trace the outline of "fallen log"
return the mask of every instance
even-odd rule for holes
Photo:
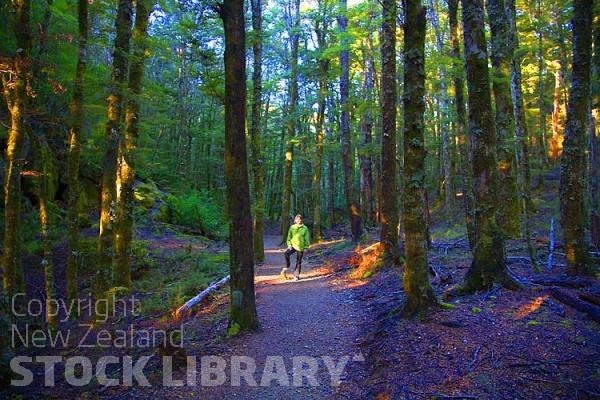
[[[549,293],[559,301],[575,309],[588,315],[588,317],[598,323],[600,323],[600,307],[595,306],[591,304],[581,300],[558,288],[551,288]]]
[[[570,276],[568,277],[538,277],[531,279],[532,283],[545,286],[557,286],[571,288],[581,288],[593,286],[598,284],[598,280],[590,277],[578,276]]]
[[[191,308],[200,302],[210,294],[216,291],[229,282],[230,275],[228,275],[216,282],[215,282],[210,285],[205,289],[195,296],[189,300],[175,311],[173,315],[174,319],[178,320],[189,315]]]

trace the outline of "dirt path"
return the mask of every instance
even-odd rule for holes
[[[244,399],[311,399],[338,398],[354,391],[356,385],[348,380],[347,375],[356,376],[357,370],[362,371],[365,363],[357,344],[358,328],[364,315],[352,298],[352,293],[341,280],[335,280],[327,269],[314,264],[309,251],[303,263],[303,272],[300,281],[283,281],[279,275],[284,262],[283,249],[278,246],[281,240],[279,236],[265,236],[266,259],[264,264],[258,267],[256,279],[257,309],[261,326],[260,331],[252,334],[244,334],[221,343],[222,350],[214,354],[193,354],[197,359],[197,386],[186,386],[178,388],[162,388],[152,396],[161,398]],[[202,377],[207,372],[200,366],[208,356],[217,356],[226,361],[225,373],[226,381],[220,385],[218,373]],[[257,367],[248,379],[242,377],[239,384],[235,382],[236,371],[246,368],[246,362],[236,367],[239,357],[250,357]]]

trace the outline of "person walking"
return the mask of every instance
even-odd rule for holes
[[[294,224],[289,229],[286,242],[288,246],[284,254],[285,255],[286,267],[282,270],[281,274],[284,279],[287,279],[287,273],[289,270],[291,262],[291,255],[296,253],[296,264],[294,270],[294,280],[299,280],[300,278],[302,260],[303,258],[305,249],[309,247],[310,243],[310,237],[308,228],[303,223],[303,218],[301,214],[297,214],[294,219]]]

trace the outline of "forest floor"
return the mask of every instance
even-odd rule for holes
[[[142,369],[149,386],[142,386],[134,375],[133,386],[124,383],[126,364],[107,364],[106,376],[122,380],[113,387],[94,380],[83,388],[71,385],[60,364],[55,367],[56,384],[51,387],[43,386],[48,370],[33,365],[35,384],[8,392],[0,392],[0,398],[27,399],[51,398],[112,399],[144,398],[167,399],[187,398],[208,399],[374,399],[379,400],[486,399],[600,399],[600,282],[599,278],[567,278],[559,240],[551,268],[547,268],[550,217],[556,211],[556,198],[550,193],[542,194],[534,227],[539,260],[543,262],[541,273],[534,271],[527,257],[524,240],[507,240],[508,268],[523,281],[524,290],[512,291],[501,288],[466,296],[447,298],[445,293],[460,284],[472,258],[464,234],[455,228],[461,223],[437,223],[432,230],[433,245],[429,252],[433,288],[446,305],[415,319],[400,319],[396,314],[403,301],[402,267],[368,270],[378,230],[369,231],[360,247],[354,248],[345,237],[345,230],[328,232],[327,239],[309,248],[300,281],[283,280],[279,275],[284,262],[280,236],[265,236],[266,261],[256,267],[257,310],[261,328],[256,332],[227,336],[229,296],[224,288],[196,307],[188,318],[175,322],[169,315],[119,315],[94,328],[87,342],[76,342],[51,354],[48,348],[29,347],[21,350],[27,355],[85,356],[94,362],[103,356],[132,357],[133,363],[149,356]],[[137,234],[153,248],[170,252],[226,254],[224,244],[196,241],[153,228],[140,226]],[[116,335],[115,326],[131,326],[132,336],[164,328],[169,333],[179,332],[180,343],[175,346],[99,346],[99,329],[106,328]],[[61,328],[79,338],[87,333],[80,321]],[[166,365],[164,356],[173,362],[172,372]],[[159,261],[155,268],[167,270]],[[369,277],[363,279],[365,264]],[[143,302],[145,293],[138,293]]]

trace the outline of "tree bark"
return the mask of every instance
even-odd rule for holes
[[[97,299],[104,299],[107,291],[113,284],[113,272],[115,229],[115,224],[117,213],[117,184],[116,186],[119,143],[123,137],[121,123],[123,105],[124,89],[127,77],[133,7],[132,0],[119,0],[116,21],[116,32],[112,73],[108,91],[108,116],[105,133],[106,147],[102,167],[103,167],[100,219],[99,246],[99,253],[94,292]]]
[[[397,98],[396,69],[396,30],[397,4],[395,0],[384,0],[382,6],[382,19],[381,58],[382,62],[381,81],[381,119],[382,127],[381,150],[381,164],[380,187],[386,189],[381,192],[381,205],[380,209],[381,231],[380,235],[381,247],[381,261],[386,264],[398,265],[400,261],[400,254],[398,233],[399,217],[399,207],[398,203],[396,159],[396,130],[397,118],[396,114]]]
[[[251,161],[253,178],[255,203],[254,208],[254,223],[253,227],[254,247],[254,257],[255,261],[260,262],[264,261],[265,256],[264,249],[264,217],[265,211],[264,188],[264,161],[261,148],[261,121],[262,99],[262,38],[263,34],[262,29],[262,4],[261,0],[251,0],[252,17],[253,37],[252,45],[253,53],[253,73],[252,77],[253,85],[253,96],[252,101],[250,134],[251,142]]]
[[[461,292],[471,292],[490,289],[496,283],[511,288],[516,288],[517,284],[510,276],[505,264],[505,248],[504,237],[497,220],[497,214],[499,210],[498,183],[496,153],[496,135],[491,101],[487,49],[484,32],[484,13],[482,0],[462,0],[463,12],[464,44],[468,89],[469,119],[469,134],[472,144],[472,159],[474,182],[476,233],[476,244],[471,265],[466,274]]]
[[[426,9],[421,4],[421,0],[405,0],[404,46],[404,94],[403,98],[404,120],[404,197],[403,225],[405,233],[405,247],[406,257],[403,281],[407,299],[402,312],[406,315],[413,315],[421,313],[438,302],[429,281],[425,208],[425,154],[424,129],[425,59]]]
[[[517,147],[517,165],[518,191],[520,198],[522,226],[522,233],[527,243],[528,252],[534,270],[539,270],[535,246],[533,242],[530,222],[532,214],[530,165],[528,139],[528,132],[525,114],[525,109],[521,85],[522,79],[520,60],[515,53],[519,46],[519,40],[516,28],[516,11],[515,0],[507,0],[506,8],[509,25],[510,45],[511,51],[513,55],[511,62],[511,92],[513,100],[515,123],[515,136]]]
[[[254,287],[253,234],[247,162],[245,127],[246,111],[246,73],[244,4],[243,0],[226,0],[220,7],[220,15],[222,19],[225,33],[225,52],[224,56],[225,70],[225,172],[227,191],[227,203],[230,220],[229,237],[230,272],[230,308],[229,329],[231,333],[240,330],[255,330],[258,326]]]
[[[459,0],[448,0],[449,14],[450,37],[452,56],[455,66],[453,70],[454,102],[456,112],[455,135],[457,139],[460,158],[460,166],[457,168],[460,172],[461,190],[465,214],[465,223],[470,250],[474,249],[476,240],[475,236],[474,200],[472,170],[471,143],[467,135],[467,111],[465,106],[464,91],[464,65],[460,49],[460,45],[458,21],[458,8]]]
[[[24,289],[23,269],[21,263],[21,223],[20,219],[21,205],[21,173],[25,162],[24,149],[24,144],[26,136],[25,118],[28,93],[31,89],[28,79],[30,68],[31,34],[30,29],[31,5],[29,0],[14,0],[13,4],[15,15],[15,22],[16,52],[14,58],[10,59],[4,57],[0,59],[2,66],[2,84],[10,120],[5,157],[4,190],[4,230],[2,264],[2,277],[5,294],[9,298]]]
[[[590,143],[590,168],[589,176],[590,196],[591,200],[590,207],[590,225],[591,239],[592,243],[596,248],[600,248],[600,156],[599,152],[600,128],[600,15],[596,15],[593,20],[594,52],[592,60],[592,115],[590,119],[590,133],[589,137]]]
[[[342,158],[344,181],[344,189],[350,220],[352,236],[352,242],[358,243],[362,234],[362,221],[360,206],[357,196],[354,183],[353,151],[351,142],[349,89],[350,81],[349,77],[350,69],[350,55],[349,42],[347,38],[347,25],[348,21],[347,12],[347,0],[340,0],[340,14],[338,17],[338,24],[341,36],[340,67],[341,71],[340,84],[340,106],[341,110],[340,123],[340,138],[342,150]]]
[[[68,188],[67,211],[68,228],[67,237],[68,246],[67,267],[67,304],[72,304],[78,297],[78,268],[80,260],[79,237],[79,213],[78,200],[80,193],[79,171],[81,147],[81,133],[83,125],[84,111],[83,107],[84,97],[84,78],[86,63],[87,44],[89,28],[88,15],[88,0],[78,0],[78,33],[79,37],[77,63],[73,89],[73,94],[69,108],[71,120],[68,141]]]
[[[140,111],[140,98],[144,74],[144,65],[146,58],[148,21],[151,10],[148,0],[137,0],[134,29],[132,38],[134,47],[131,66],[129,72],[128,95],[125,112],[125,131],[124,140],[120,142],[117,174],[120,185],[115,233],[115,252],[116,260],[114,277],[116,286],[131,287],[131,251],[133,236],[134,212],[134,185],[136,173],[135,158],[139,131]]]
[[[289,41],[290,49],[290,74],[288,111],[286,128],[284,164],[283,189],[283,193],[281,217],[281,231],[282,237],[286,237],[292,215],[291,205],[292,183],[293,164],[294,152],[294,138],[296,134],[296,129],[297,117],[296,112],[298,100],[298,60],[299,46],[300,0],[295,0],[292,7],[292,0],[290,0],[290,9],[286,12],[287,26],[290,37]]]
[[[491,30],[492,81],[496,112],[495,117],[497,140],[498,181],[500,194],[503,200],[500,205],[499,220],[500,225],[506,235],[517,238],[519,234],[519,202],[517,192],[517,187],[515,167],[515,148],[513,144],[515,131],[514,105],[512,100],[510,83],[511,75],[510,69],[513,57],[513,51],[509,44],[510,29],[504,0],[487,0],[487,7]]]
[[[576,275],[592,275],[596,270],[588,249],[589,239],[586,234],[586,229],[589,216],[586,211],[586,133],[589,121],[589,110],[591,75],[592,28],[593,2],[586,0],[573,0],[574,9],[572,22],[573,41],[572,82],[568,104],[567,117],[560,178],[560,201],[561,223],[563,231],[568,274]]]

